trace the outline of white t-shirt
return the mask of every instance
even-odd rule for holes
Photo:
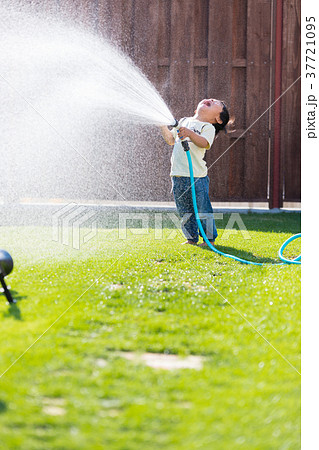
[[[171,159],[171,169],[170,176],[183,176],[190,177],[186,153],[183,148],[180,140],[177,134],[177,129],[182,126],[190,129],[207,140],[209,144],[206,148],[202,148],[195,145],[193,142],[189,141],[190,151],[193,165],[194,177],[205,177],[207,174],[207,168],[206,163],[203,159],[207,150],[211,147],[215,136],[215,127],[210,123],[200,121],[191,117],[187,117],[180,120],[178,128],[173,128],[171,132],[175,138],[175,142]]]

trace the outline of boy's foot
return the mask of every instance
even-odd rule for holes
[[[184,242],[183,241],[183,245],[187,244],[192,245],[197,245],[197,242],[196,242],[192,240],[188,240]]]
[[[204,241],[203,243],[199,244],[199,247],[209,247],[207,243]],[[210,240],[209,241],[212,246],[214,246],[214,241]]]

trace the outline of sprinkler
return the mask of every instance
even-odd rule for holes
[[[204,240],[211,250],[218,254],[232,259],[240,262],[244,264],[261,266],[266,265],[263,263],[259,263],[247,260],[222,252],[214,247],[210,242],[207,237],[202,226],[198,211],[196,197],[195,186],[192,161],[190,151],[189,143],[184,139],[181,143],[185,152],[186,152],[188,163],[190,175],[191,188],[193,205],[196,219],[199,229]],[[300,255],[292,260],[285,258],[282,253],[286,246],[291,242],[296,239],[301,237],[300,233],[289,238],[284,242],[279,250],[278,255],[282,262],[276,265],[285,264],[301,264],[301,255]],[[178,122],[175,118],[176,127],[178,126]]]
[[[9,303],[15,303],[14,299],[13,299],[9,290],[4,280],[5,276],[9,275],[13,269],[13,260],[11,256],[7,251],[0,249],[0,279],[2,287],[3,287],[4,293]]]

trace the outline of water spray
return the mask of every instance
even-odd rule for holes
[[[15,302],[4,280],[5,276],[9,275],[13,269],[13,260],[11,256],[7,251],[0,249],[0,281],[3,288],[4,293],[9,303],[15,303]]]
[[[263,263],[259,263],[243,259],[236,256],[232,255],[222,252],[214,247],[210,242],[207,237],[202,225],[199,215],[196,198],[195,183],[194,178],[192,161],[189,144],[187,140],[182,140],[181,143],[185,152],[187,157],[190,175],[191,188],[193,205],[196,219],[198,227],[205,242],[211,250],[218,254],[232,259],[247,265],[254,265],[261,266],[266,265]],[[300,233],[289,238],[283,243],[278,252],[279,257],[283,263],[277,263],[280,265],[284,263],[287,264],[301,264],[301,255],[291,260],[288,259],[283,256],[283,252],[286,247],[290,243],[294,240],[301,237]],[[178,126],[178,122],[175,118],[175,124],[171,126],[176,127]]]

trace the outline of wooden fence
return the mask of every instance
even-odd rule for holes
[[[202,98],[213,97],[225,100],[235,118],[236,131],[228,137],[221,135],[207,153],[212,199],[220,201],[269,201],[272,205],[274,133],[275,127],[281,127],[280,168],[280,201],[300,201],[300,78],[300,4],[300,0],[283,0],[282,30],[275,26],[279,0],[46,0],[47,8],[56,8],[56,14],[71,9],[75,17],[97,32],[113,40],[135,61],[161,93],[176,117],[192,115],[196,105]],[[144,194],[138,199],[159,200],[171,200],[169,177],[169,150],[158,136],[149,139],[154,155],[144,178],[140,180]],[[281,60],[282,64],[281,83],[281,118],[275,124],[272,104],[275,100],[275,49],[276,35],[282,32]],[[126,198],[137,199],[128,192]]]

